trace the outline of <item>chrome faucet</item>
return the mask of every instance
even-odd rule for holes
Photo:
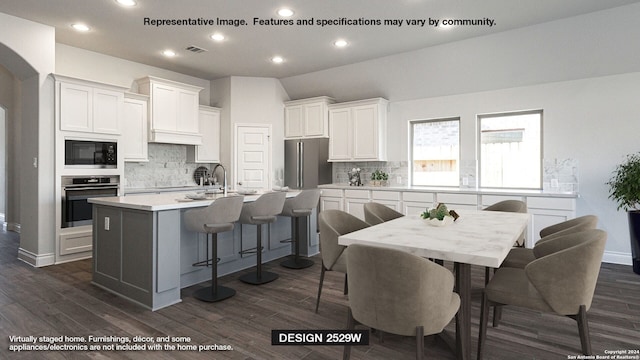
[[[227,194],[227,173],[225,167],[221,164],[216,164],[213,169],[212,174],[215,178],[215,173],[218,167],[221,167],[223,171],[223,195],[226,196]]]

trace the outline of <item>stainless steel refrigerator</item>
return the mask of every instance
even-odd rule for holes
[[[315,139],[285,140],[285,175],[284,177],[285,185],[292,189],[308,189],[317,188],[318,185],[332,183],[332,164],[327,161],[328,157],[329,138],[318,138]]]

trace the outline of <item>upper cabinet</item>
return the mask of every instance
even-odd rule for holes
[[[329,161],[386,161],[386,130],[388,101],[381,98],[372,99],[328,105],[329,109]]]
[[[125,88],[57,75],[55,74],[58,111],[60,130],[67,131],[119,135],[122,131],[121,127],[123,112]]]
[[[285,102],[285,138],[290,139],[305,138],[329,137],[328,112],[328,105],[334,103],[333,99],[325,96]]]
[[[202,163],[220,163],[220,109],[201,105],[199,108],[199,119],[202,136],[202,145],[187,148],[187,160],[191,162]]]
[[[146,77],[137,80],[139,92],[149,96],[149,141],[154,142],[184,144],[198,145],[202,144],[202,137],[200,132],[198,112],[199,106],[199,93],[203,88],[153,77]]]
[[[147,120],[148,97],[140,94],[126,93],[124,101],[124,117],[122,151],[125,161],[136,162],[144,162],[148,161],[148,145],[147,136],[148,118]]]

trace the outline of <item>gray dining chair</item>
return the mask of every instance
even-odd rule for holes
[[[348,293],[346,256],[348,251],[346,246],[338,245],[338,237],[370,226],[369,224],[352,215],[340,210],[325,210],[319,213],[318,219],[320,231],[319,237],[320,241],[320,250],[322,263],[315,312],[318,312],[325,273],[327,271],[337,271],[345,274],[344,295]]]
[[[504,200],[491,205],[484,209],[486,211],[516,212],[517,213],[527,213],[527,208],[526,204],[522,201],[518,200]],[[523,232],[515,243],[515,247],[524,247],[525,243],[524,232]]]
[[[389,207],[379,203],[375,202],[370,202],[365,204],[364,205],[364,210],[365,222],[371,225],[375,225],[404,216],[405,215]]]
[[[587,312],[591,306],[606,242],[607,234],[599,228],[565,235],[536,246],[536,258],[523,269],[513,268],[499,268],[483,291],[478,346],[478,360],[482,360],[486,339],[489,305],[513,305],[541,312],[567,316],[577,321],[582,352],[586,355],[592,354],[587,317]]]
[[[349,296],[348,329],[352,331],[357,323],[383,332],[405,336],[414,336],[416,340],[416,359],[423,359],[424,347],[424,336],[442,332],[445,326],[451,322],[460,307],[460,296],[453,291],[454,283],[454,276],[449,270],[426,259],[400,250],[354,244],[349,246],[347,257]],[[347,345],[344,350],[343,359],[349,359],[351,347]]]

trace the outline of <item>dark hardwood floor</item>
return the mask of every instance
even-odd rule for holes
[[[200,302],[191,297],[191,293],[202,285],[184,289],[182,293],[183,302],[155,312],[149,311],[91,285],[91,261],[87,260],[41,268],[34,268],[17,260],[18,234],[0,231],[0,359],[304,359],[313,360],[341,358],[343,348],[339,346],[271,346],[271,329],[341,329],[346,326],[347,298],[342,294],[344,277],[338,273],[327,273],[318,315],[314,311],[321,261],[316,257],[314,266],[301,270],[291,270],[279,266],[278,262],[267,263],[264,267],[281,275],[275,282],[260,286],[247,285],[237,280],[239,273],[221,278],[221,284],[237,289],[237,296],[223,302],[212,304]],[[505,306],[502,323],[498,328],[489,328],[485,359],[566,359],[581,352],[576,323],[568,318]],[[589,316],[592,343],[595,354],[602,355],[608,350],[640,350],[640,276],[634,274],[629,266],[603,264],[593,304]],[[232,351],[205,352],[189,351],[165,351],[9,352],[9,335],[33,336],[182,336],[191,337],[191,345],[231,345]],[[414,339],[385,335],[383,343],[373,335],[369,346],[353,347],[352,359],[415,359]],[[432,337],[426,340],[425,354],[428,359],[455,359],[442,341]],[[479,297],[474,297],[472,314],[474,357],[478,331]],[[473,285],[479,288],[483,282],[483,268],[473,268]],[[453,332],[453,323],[446,328]]]

